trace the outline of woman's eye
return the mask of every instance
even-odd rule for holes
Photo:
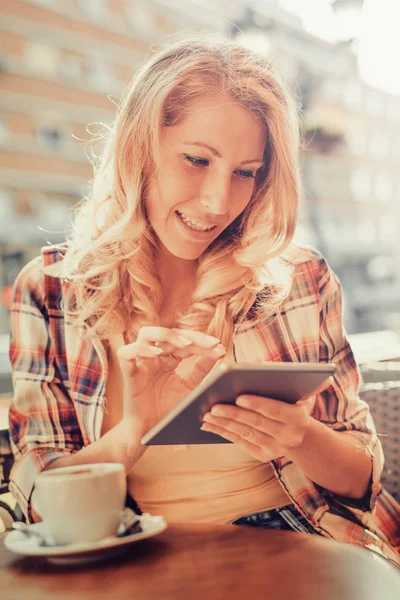
[[[236,172],[239,176],[239,177],[244,179],[255,178],[255,173],[251,171],[241,170],[237,170]]]
[[[196,167],[200,167],[207,166],[210,162],[206,159],[199,158],[195,157],[185,154],[184,157],[185,161],[186,161],[192,166]]]
[[[184,153],[184,160],[194,167],[200,168],[205,167],[209,165],[209,161],[210,160],[192,156]],[[246,179],[255,178],[255,173],[252,171],[242,170],[238,170],[234,172],[237,174],[239,178],[246,180]]]

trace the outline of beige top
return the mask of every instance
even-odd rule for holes
[[[128,474],[128,491],[135,499],[143,511],[163,515],[168,522],[229,523],[241,516],[286,505],[292,502],[276,478],[270,463],[263,463],[252,457],[234,444],[150,446]],[[124,342],[122,336],[118,335],[110,339],[109,354],[109,371],[106,394],[108,412],[103,415],[102,435],[118,423],[122,415],[122,379],[116,354],[117,350]],[[190,368],[190,361],[186,361],[182,368]]]

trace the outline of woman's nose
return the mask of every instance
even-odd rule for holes
[[[224,215],[228,212],[230,192],[230,179],[228,182],[228,178],[222,177],[217,178],[213,177],[204,182],[201,192],[201,202],[204,208],[210,213],[217,215]]]

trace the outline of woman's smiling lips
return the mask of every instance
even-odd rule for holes
[[[184,222],[194,229],[202,231],[209,230],[218,224],[214,222],[205,222],[207,221],[188,215],[181,211],[177,210],[178,215],[181,217]]]
[[[191,224],[190,225],[183,220],[178,211],[175,211],[175,216],[178,223],[182,232],[192,240],[197,241],[195,240],[203,241],[207,240],[211,238],[215,235],[216,225],[211,226],[211,229],[203,231],[195,228],[195,226]]]

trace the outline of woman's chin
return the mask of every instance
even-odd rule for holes
[[[171,246],[167,248],[168,252],[174,257],[179,260],[192,261],[198,260],[207,249],[207,247],[202,249],[188,248],[185,249],[180,247],[180,248]]]

